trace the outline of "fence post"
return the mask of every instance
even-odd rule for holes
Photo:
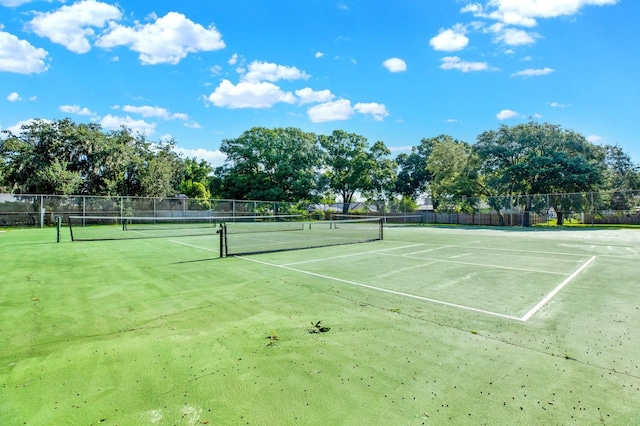
[[[549,221],[549,213],[550,209],[549,200],[549,194],[546,194],[546,212],[547,210],[546,216],[546,220],[548,228],[550,226]]]
[[[510,208],[509,206],[510,214],[510,226],[513,226],[513,202],[511,194],[509,199],[510,203]]]

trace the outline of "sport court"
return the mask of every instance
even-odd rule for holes
[[[632,424],[640,415],[637,402],[640,397],[639,235],[636,230],[455,228],[415,226],[388,226],[381,241],[219,258],[219,234],[53,243],[46,230],[18,230],[2,233],[0,249],[7,268],[0,292],[0,338],[8,344],[0,357],[1,398],[0,419],[5,423],[170,424]],[[303,232],[267,232],[270,241],[299,239]],[[330,331],[311,334],[318,320]]]

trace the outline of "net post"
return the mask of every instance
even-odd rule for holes
[[[379,239],[382,240],[383,240],[383,230],[384,228],[383,224],[384,222],[384,218],[380,218],[379,223]]]
[[[61,238],[61,224],[62,220],[61,216],[57,216],[56,219],[56,242],[59,243]]]
[[[225,257],[227,252],[226,248],[227,236],[227,228],[225,223],[221,223],[221,226],[219,232],[218,230],[219,238],[219,242],[220,258]]]
[[[68,223],[69,227],[71,241],[74,241],[73,231],[72,227],[72,223],[71,214],[68,219]]]

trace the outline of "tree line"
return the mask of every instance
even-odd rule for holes
[[[420,196],[428,195],[437,211],[457,199],[455,209],[465,210],[464,198],[483,197],[490,203],[494,196],[521,194],[544,194],[598,191],[630,191],[640,189],[640,173],[628,154],[616,145],[601,146],[590,142],[579,133],[548,123],[530,122],[482,132],[473,144],[458,140],[446,135],[423,139],[408,152],[393,156],[382,140],[372,144],[363,136],[337,129],[329,135],[319,135],[294,128],[273,128],[253,127],[236,138],[223,140],[220,149],[228,158],[223,166],[214,168],[207,161],[182,157],[174,151],[176,141],[155,142],[124,127],[116,131],[104,131],[97,123],[79,124],[67,119],[53,121],[36,120],[22,126],[20,132],[3,131],[0,140],[0,191],[40,194],[167,197],[184,194],[191,198],[210,198],[297,202],[341,201],[346,209],[356,196],[362,196],[383,210],[392,204],[414,205]],[[504,206],[492,205],[496,210]]]

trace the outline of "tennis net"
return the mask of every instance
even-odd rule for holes
[[[218,216],[178,217],[134,217],[112,216],[69,216],[69,228],[72,241],[87,241],[133,239],[215,235],[219,230],[222,223],[286,223],[300,217],[296,215],[285,215],[281,216],[249,216],[227,217]]]
[[[249,223],[227,222],[222,225],[220,235],[220,257],[302,249],[369,242],[383,239],[383,222],[378,217],[368,219],[307,222],[275,223]]]

